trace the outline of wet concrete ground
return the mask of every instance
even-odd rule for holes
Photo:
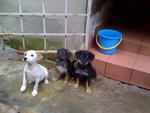
[[[77,89],[73,89],[73,82],[71,82],[67,85],[64,85],[62,79],[55,82],[51,81],[47,86],[43,83],[40,84],[39,91],[38,95],[36,97],[32,97],[31,93],[32,93],[33,84],[28,85],[27,90],[22,94],[19,90],[21,85],[22,79],[22,71],[25,64],[21,61],[21,57],[16,54],[15,50],[8,49],[5,51],[0,51],[0,108],[0,113],[18,113],[16,112],[25,113],[150,113],[150,91],[142,89],[115,81],[102,77],[98,77],[96,84],[93,87],[93,93],[90,95],[86,94],[85,87],[81,86]],[[50,76],[54,76],[55,74],[54,67],[54,62],[46,61],[41,61],[42,64],[49,68]]]

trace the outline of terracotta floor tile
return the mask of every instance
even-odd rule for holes
[[[143,41],[141,46],[140,53],[141,54],[145,55],[150,56],[150,35],[146,35]]]
[[[110,56],[111,55],[106,55],[99,52],[97,48],[93,47],[94,48],[90,48],[89,52],[90,50],[94,55],[95,53],[95,58],[92,63],[94,68],[95,68],[95,69],[97,73],[97,74],[104,75],[105,71],[106,63],[108,60]]]
[[[97,75],[103,75],[104,76],[106,64],[106,62],[96,59],[95,58],[93,62],[92,63],[92,64],[97,73]]]
[[[134,65],[138,56],[138,54],[126,51],[122,50],[117,50],[117,51],[114,55],[110,56],[109,60],[108,61],[109,63],[118,65],[129,68],[132,68]]]
[[[150,43],[150,34],[145,34],[144,39],[142,45],[143,43],[149,45]]]
[[[125,67],[123,67],[119,65],[111,64],[109,63],[108,65],[107,63],[105,76],[108,77],[112,78],[113,79],[128,83],[130,83],[131,75],[131,71],[133,70]]]
[[[142,71],[133,70],[131,81],[131,84],[138,86],[143,88],[150,89],[150,73],[140,72]]]
[[[120,49],[122,49],[132,52],[139,53],[140,49],[143,39],[144,33],[140,33],[135,31],[125,31],[123,34],[123,40],[121,44],[119,46]]]
[[[139,53],[141,44],[141,42],[137,42],[130,40],[126,39],[125,38],[121,44],[120,44],[118,48],[121,49],[131,52]]]
[[[148,73],[150,73],[150,56],[140,55],[139,55],[137,59],[135,66],[134,64],[134,69],[137,70]]]
[[[139,55],[137,59],[136,64],[135,64],[133,69],[134,69],[132,74],[131,77],[131,84],[137,85],[137,86],[150,89],[150,56]]]

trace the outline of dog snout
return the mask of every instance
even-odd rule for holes
[[[24,61],[26,62],[27,61],[27,57],[24,57]]]

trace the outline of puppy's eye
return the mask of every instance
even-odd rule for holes
[[[88,58],[88,55],[84,56],[87,58]]]
[[[35,55],[31,54],[32,57]]]
[[[25,52],[24,56],[28,55],[26,54]]]

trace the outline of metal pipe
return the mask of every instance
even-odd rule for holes
[[[10,35],[23,36],[44,36],[44,33],[0,33],[0,36],[6,36]],[[85,36],[85,33],[66,33],[68,34],[62,33],[45,33],[45,36],[67,36],[65,35],[70,36]]]
[[[21,33],[25,32],[24,31],[23,26],[23,16],[24,15],[20,15],[20,21],[21,29]],[[19,13],[21,14],[22,12],[22,7],[21,0],[19,0]],[[23,48],[25,51],[25,42],[24,35],[22,35],[22,40]]]
[[[85,12],[87,12],[86,25],[85,34],[86,32],[85,41],[85,49],[88,49],[89,37],[90,23],[90,18],[91,10],[92,0],[87,0],[87,11]]]
[[[45,39],[46,34],[45,36],[46,32],[46,24],[45,11],[45,7],[44,0],[43,0],[42,4],[43,12],[43,29],[44,39],[43,37],[44,45],[44,50],[47,50],[47,46],[46,43],[47,45],[46,41],[46,37]]]
[[[64,45],[65,43],[65,48],[67,48],[67,19],[68,15],[67,17],[68,11],[68,2],[69,1],[65,0],[65,40]]]
[[[43,16],[43,13],[4,13],[0,12],[0,16]],[[71,14],[70,12],[70,14],[58,13],[45,13],[45,16],[81,16],[86,17],[87,15],[88,14],[80,13],[75,13]]]
[[[36,50],[37,53],[46,54],[56,54],[57,50],[46,50],[48,51],[42,50]],[[17,49],[17,53],[20,54],[24,54],[25,52],[26,51],[18,50]],[[73,53],[75,53],[77,51],[75,50],[69,50]]]

